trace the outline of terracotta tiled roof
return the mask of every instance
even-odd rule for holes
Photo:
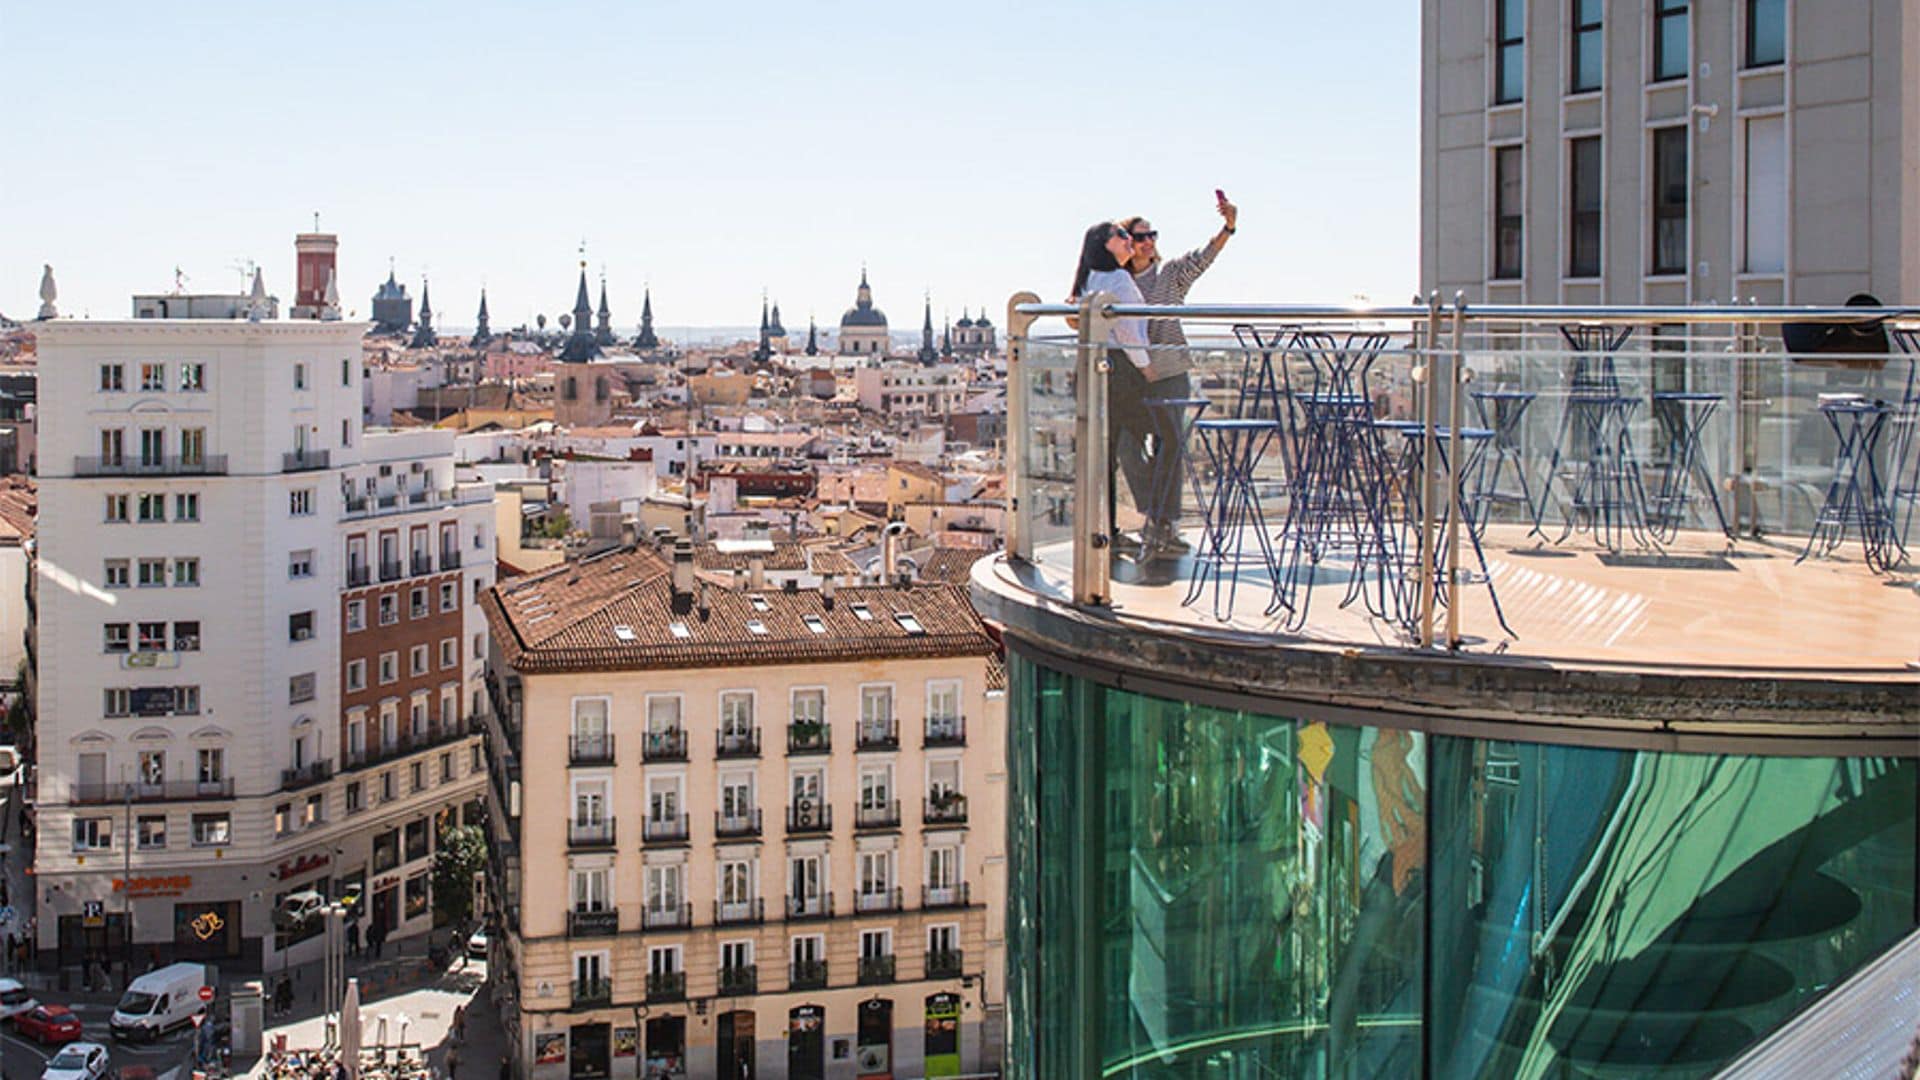
[[[21,474],[13,474],[0,479],[0,543],[15,544],[35,535],[37,507],[37,489],[34,479]]]
[[[823,545],[813,545],[808,549],[811,562],[811,570],[814,574],[824,577],[831,576],[836,577],[860,574],[858,566],[844,553],[834,548]]]
[[[656,669],[994,655],[995,645],[960,586],[930,584],[899,588],[841,588],[830,605],[819,592],[705,590],[705,616],[698,599],[684,615],[674,611],[670,562],[648,549],[629,548],[496,585],[482,603],[509,665],[524,673]],[[820,631],[810,629],[808,615],[818,620]]]
[[[763,560],[763,566],[766,571],[799,572],[807,570],[805,555],[798,543],[782,541],[759,545],[760,551],[724,550],[717,544],[701,544],[694,546],[695,569],[706,572],[748,570],[752,559],[757,557]]]
[[[887,464],[890,470],[900,472],[920,479],[937,483],[944,483],[944,479],[939,472],[921,463],[909,461],[891,461]]]
[[[988,553],[981,550],[955,547],[937,547],[929,554],[921,568],[921,577],[927,581],[962,586],[967,585],[972,564]]]

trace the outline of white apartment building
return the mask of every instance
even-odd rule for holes
[[[1479,303],[1678,304],[1755,299],[1761,303],[1837,304],[1862,291],[1890,304],[1920,300],[1920,6],[1912,0],[1649,0],[1627,3],[1594,0],[1424,0],[1422,51],[1422,287]]]
[[[271,914],[279,898],[296,890],[359,898],[356,908],[396,937],[431,925],[427,865],[438,827],[476,814],[485,777],[474,714],[480,707],[487,630],[474,600],[493,580],[493,518],[485,487],[455,489],[451,433],[362,431],[361,323],[152,318],[129,321],[50,321],[37,325],[43,426],[30,667],[36,725],[38,944],[44,966],[189,958],[244,971],[317,956],[318,940],[275,933]]]
[[[751,568],[732,589],[700,583],[693,547],[681,541],[670,562],[649,548],[625,548],[501,584],[484,600],[495,629],[493,894],[503,926],[491,959],[515,1070],[532,1078],[953,1076],[997,1073],[1004,1039],[1005,699],[995,646],[960,586],[783,589]]]
[[[853,373],[858,402],[862,410],[890,418],[915,416],[926,417],[943,417],[960,409],[970,389],[964,369],[951,363],[929,366],[901,361],[883,361],[878,367],[859,368]]]

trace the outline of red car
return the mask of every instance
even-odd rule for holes
[[[54,1004],[39,1006],[27,1012],[16,1015],[13,1019],[17,1034],[31,1038],[43,1044],[55,1044],[75,1041],[82,1037],[82,1025],[80,1019],[66,1006]]]

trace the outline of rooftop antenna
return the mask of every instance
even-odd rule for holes
[[[319,224],[320,215],[318,211],[313,212],[314,226],[314,232],[317,233],[320,231],[320,222]]]
[[[174,292],[176,295],[184,293],[185,285],[188,279],[179,265],[174,268]]]

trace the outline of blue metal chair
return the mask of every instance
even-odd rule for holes
[[[1518,505],[1524,508],[1525,520],[1538,523],[1540,511],[1530,484],[1520,446],[1519,435],[1527,410],[1538,395],[1531,391],[1492,390],[1471,392],[1481,428],[1490,429],[1494,434],[1490,448],[1478,457],[1471,514],[1477,529],[1484,531],[1495,505]],[[1509,464],[1519,485],[1519,492],[1505,491],[1501,486]]]
[[[1878,445],[1891,410],[1885,402],[1870,401],[1856,394],[1823,395],[1818,408],[1828,421],[1837,440],[1834,464],[1824,500],[1797,565],[1816,552],[1828,556],[1841,546],[1848,531],[1858,530],[1866,564],[1876,572],[1885,572],[1898,558],[1900,550],[1895,540],[1888,489],[1883,485],[1877,463]]]
[[[1475,526],[1472,508],[1480,498],[1476,488],[1483,471],[1482,463],[1497,440],[1497,432],[1490,428],[1469,427],[1460,429],[1460,441],[1465,443],[1467,457],[1463,460],[1459,477],[1461,487],[1457,497],[1478,572],[1462,571],[1462,585],[1486,585],[1497,622],[1511,637],[1519,638],[1506,621],[1483,549],[1479,527]],[[1399,430],[1408,445],[1403,455],[1409,475],[1418,477],[1424,470],[1424,425],[1414,423]],[[1448,475],[1450,468],[1450,446],[1454,443],[1453,431],[1444,425],[1435,428],[1436,463],[1442,476]],[[1417,483],[1414,487],[1407,528],[1410,536],[1409,545],[1418,551],[1418,536],[1424,508]],[[1447,569],[1443,551],[1435,551],[1433,586],[1444,604]],[[1450,521],[1454,501],[1443,496],[1437,515],[1436,548],[1440,544]]]
[[[1887,424],[1892,428],[1888,472],[1891,506],[1895,528],[1894,540],[1903,558],[1910,555],[1908,544],[1913,538],[1912,530],[1916,507],[1920,505],[1920,328],[1891,328],[1890,335],[1908,361],[1908,373],[1902,399]]]
[[[1195,568],[1185,603],[1191,606],[1211,587],[1213,617],[1224,622],[1232,617],[1241,570],[1250,564],[1267,576],[1271,591],[1265,611],[1268,615],[1287,605],[1254,475],[1265,452],[1282,431],[1279,420],[1256,418],[1197,419],[1192,428],[1207,456],[1215,479],[1214,490],[1205,502],[1205,521],[1200,544],[1192,556]],[[1250,536],[1260,551],[1260,561],[1249,562],[1244,548]]]
[[[1193,427],[1212,403],[1205,397],[1179,397],[1175,398],[1146,398],[1142,404],[1156,416],[1156,444],[1163,436],[1168,440],[1178,440],[1184,451],[1191,440]],[[1189,451],[1182,453],[1182,466],[1179,470],[1162,469],[1156,470],[1149,496],[1148,516],[1155,520],[1171,522],[1170,507],[1183,480],[1190,486],[1196,507],[1205,506],[1205,497],[1193,454]],[[1165,451],[1157,444],[1153,451],[1156,455]]]
[[[1575,364],[1560,420],[1546,482],[1530,535],[1542,535],[1542,520],[1556,484],[1565,481],[1566,521],[1556,544],[1578,530],[1588,530],[1610,550],[1618,550],[1629,535],[1641,546],[1652,546],[1645,519],[1646,497],[1631,439],[1631,422],[1639,400],[1623,393],[1613,358],[1631,335],[1632,329],[1576,324],[1559,328],[1575,355]]]

